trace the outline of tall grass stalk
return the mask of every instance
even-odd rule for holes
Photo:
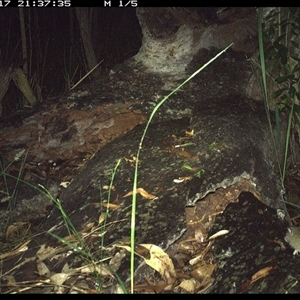
[[[48,233],[81,255],[82,258],[96,265],[100,262],[99,261],[89,250],[83,239],[74,226],[72,222],[67,214],[64,210],[59,199],[54,198],[42,185],[38,185],[43,191],[44,195],[48,197],[56,206],[59,210],[63,218],[64,223],[67,229],[69,236],[73,234],[76,238],[76,240],[79,244],[79,246],[64,239],[53,233],[49,229]],[[122,159],[118,159],[112,172],[110,184],[108,190],[107,202],[104,221],[101,223],[100,234],[101,239],[100,248],[100,257],[102,257],[102,252],[104,248],[104,235],[106,228],[106,224],[107,218],[109,214],[109,205],[111,197],[111,191],[113,186],[115,175]],[[123,281],[118,275],[110,266],[106,264],[105,267],[107,269],[112,273],[118,282],[124,294],[128,292]],[[101,278],[96,275],[98,279],[98,284],[100,290],[102,286]],[[102,201],[101,190],[99,188],[100,194],[99,200]],[[97,274],[96,267],[95,268],[95,274]],[[100,267],[103,267],[102,263]]]
[[[131,229],[130,246],[131,250],[130,265],[130,271],[131,293],[135,292],[134,291],[134,260],[135,238],[135,233],[136,211],[136,206],[137,200],[136,195],[138,179],[138,169],[139,159],[144,140],[149,126],[154,116],[158,110],[164,103],[167,99],[175,93],[182,87],[203,70],[221,55],[229,49],[233,45],[231,44],[216,55],[195,72],[177,87],[160,101],[154,108],[147,122],[141,138],[139,144],[136,156],[134,176],[133,183],[132,205],[131,218]]]
[[[103,265],[101,261],[106,260],[100,256],[100,260],[91,253],[87,245],[81,235],[77,230],[70,219],[68,215],[61,204],[60,200],[56,198],[49,192],[47,188],[40,184],[37,185],[37,186],[25,181],[20,178],[22,173],[23,168],[21,168],[19,172],[18,177],[6,173],[7,167],[0,162],[0,176],[2,176],[5,183],[7,182],[6,177],[9,177],[16,180],[17,182],[12,196],[10,196],[12,202],[9,205],[11,210],[14,206],[15,202],[14,202],[17,195],[17,190],[20,183],[23,183],[36,190],[45,196],[53,202],[58,209],[63,219],[64,224],[67,230],[69,236],[75,236],[74,242],[70,242],[65,238],[60,237],[52,232],[56,227],[53,227],[46,232],[51,235],[59,241],[67,246],[75,252],[79,254],[83,260],[87,262],[90,265],[95,266],[95,275],[97,278],[97,269],[100,262],[100,270],[103,266],[103,268],[109,270],[116,279],[124,294],[128,293],[128,292],[123,281],[112,267],[107,264]],[[116,164],[112,173],[110,187],[109,185],[108,204],[110,199],[110,192],[112,189],[113,184],[115,175],[118,167],[122,159],[119,159]],[[104,247],[104,236],[106,223],[106,217],[100,227],[101,247],[101,254]],[[101,290],[101,279],[102,278],[98,277],[98,286]],[[109,211],[109,205],[107,205],[106,214],[105,212],[107,218]]]
[[[17,177],[9,175],[6,171],[13,163],[15,161],[20,159],[21,158],[16,156],[14,161],[10,162],[6,167],[5,163],[0,161],[0,176],[2,177],[5,188],[5,193],[6,193],[9,200],[8,203],[8,211],[9,215],[8,222],[14,221],[12,219],[12,213],[15,208],[16,204],[16,200],[19,188],[20,183],[23,181],[21,177],[23,173],[28,151],[27,151],[22,159],[20,168],[19,169],[18,175]],[[16,182],[14,188],[11,195],[10,194],[7,180],[7,177],[15,178]],[[21,155],[22,156],[23,154],[23,150]]]
[[[267,33],[266,28],[263,28],[263,15],[262,8],[258,7],[258,37],[260,64],[262,83],[263,96],[266,110],[266,114],[272,137],[273,146],[282,184],[284,184],[284,182],[288,166],[289,147],[292,127],[293,125],[295,113],[295,103],[297,96],[299,100],[298,88],[299,80],[299,76],[296,75],[299,70],[299,65],[293,66],[292,60],[297,63],[300,62],[298,58],[290,54],[290,46],[288,40],[291,32],[297,37],[296,32],[292,30],[300,28],[289,20],[290,14],[288,10],[287,19],[282,19],[281,16],[282,12],[280,8],[277,8],[277,13],[273,15],[273,21],[275,16],[277,17],[275,25],[271,25],[272,31],[271,35]],[[278,77],[274,79],[272,78],[279,86],[278,90],[272,93],[272,98],[277,98],[281,95],[281,102],[277,102],[275,108],[275,127],[276,139],[275,137],[271,122],[270,111],[270,100],[268,92],[269,88],[266,77],[267,73],[265,54],[268,52],[268,61],[272,61],[272,59],[277,58],[278,60],[276,66],[280,68]],[[289,109],[287,127],[285,132],[284,149],[283,155],[278,153],[278,145],[280,145],[280,123],[281,123],[278,106],[284,107]],[[263,38],[265,32],[270,40],[269,49],[265,51]],[[295,47],[299,49],[299,44],[291,40],[291,44]],[[278,36],[274,37],[273,38],[274,32],[278,32]],[[280,42],[284,37],[284,45]],[[272,22],[272,19],[269,18],[269,22]],[[294,22],[299,23],[299,20]],[[291,26],[293,24],[293,29]],[[273,50],[273,52],[268,51]]]
[[[283,176],[282,168],[280,162],[279,156],[276,145],[275,138],[273,132],[273,128],[271,120],[270,110],[269,103],[269,98],[267,85],[266,74],[266,69],[264,51],[263,36],[262,19],[263,21],[262,13],[262,9],[260,6],[258,9],[258,40],[259,52],[260,64],[262,80],[262,86],[264,103],[265,107],[266,115],[268,121],[269,129],[271,136],[275,153],[281,180],[282,180]]]
[[[112,174],[110,184],[108,190],[107,202],[108,205],[106,206],[105,217],[101,227],[102,229],[102,231],[100,235],[101,236],[100,253],[100,257],[104,254],[102,254],[104,247],[104,234],[106,229],[106,225],[107,219],[109,215],[109,205],[111,198],[111,192],[113,188],[113,186],[115,175],[119,166],[121,162],[121,159],[118,159],[112,172]],[[117,276],[116,277],[117,279],[122,288],[123,292],[127,293],[127,290],[121,279]],[[99,188],[100,192],[99,198],[100,200],[102,199],[101,194],[101,187]]]

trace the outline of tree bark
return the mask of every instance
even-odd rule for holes
[[[23,64],[23,71],[25,75],[26,77],[28,73],[28,66],[27,49],[27,45],[25,29],[24,13],[23,8],[19,8],[20,24],[20,29],[22,45],[22,58],[24,63]]]
[[[232,43],[232,50],[253,53],[257,47],[255,42],[256,31],[256,12],[254,8],[231,8],[225,13],[218,8],[171,8],[137,8],[137,16],[142,29],[143,37],[142,46],[134,59],[141,62],[152,72],[173,74],[186,76],[185,71],[186,67],[192,60],[199,49],[206,48],[215,47],[222,50]]]
[[[80,29],[80,33],[83,44],[87,62],[88,71],[92,70],[97,64],[98,63],[96,57],[93,46],[91,36],[91,27],[89,15],[89,10],[93,8],[83,7],[80,8],[76,7],[75,9]],[[99,70],[95,69],[90,76],[94,77],[98,77],[100,74]]]

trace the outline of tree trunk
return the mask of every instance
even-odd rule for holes
[[[91,27],[89,15],[89,10],[92,8],[82,7],[80,8],[75,8],[77,17],[79,24],[80,29],[80,33],[83,44],[87,62],[88,71],[92,70],[97,64],[98,63],[96,57],[93,46],[91,38]],[[95,69],[92,74],[92,77],[97,77],[101,74],[100,73],[98,69]]]
[[[141,62],[147,67],[149,71],[168,74],[173,74],[186,76],[184,73],[187,66],[192,60],[199,49],[206,48],[215,47],[219,49],[225,48],[232,43],[232,48],[236,51],[241,51],[250,53],[254,52],[256,45],[252,43],[256,35],[256,12],[254,8],[230,8],[226,16],[221,9],[211,8],[149,8],[139,7],[136,11],[142,29],[143,37],[142,46],[134,59]]]
[[[23,64],[23,71],[25,75],[25,77],[28,73],[27,49],[27,45],[25,29],[24,13],[23,8],[19,8],[20,24],[20,29],[22,45],[22,58],[24,63]]]

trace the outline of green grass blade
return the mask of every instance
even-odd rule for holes
[[[149,126],[154,116],[158,110],[163,104],[166,100],[176,92],[183,86],[203,70],[221,55],[229,49],[233,45],[231,44],[221,51],[210,60],[206,63],[183,82],[171,92],[160,101],[154,108],[147,122],[140,141],[136,157],[135,168],[133,183],[132,207],[131,218],[131,234],[130,241],[131,247],[130,270],[131,294],[134,290],[134,260],[135,238],[135,233],[136,211],[136,203],[137,201],[136,194],[138,178],[138,165],[140,154],[142,148],[143,142],[147,132]]]

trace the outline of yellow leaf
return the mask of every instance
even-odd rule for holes
[[[27,244],[32,240],[29,240],[27,241],[20,246],[16,247],[15,249],[11,251],[6,253],[0,254],[0,260],[12,257],[19,254],[20,252],[24,252],[28,249]]]
[[[158,197],[155,197],[157,196],[152,195],[147,192],[142,188],[138,188],[137,190],[138,194],[139,192],[141,196],[147,199],[152,200]]]
[[[138,157],[133,156],[132,159],[127,159],[129,158],[124,157],[125,161],[131,162],[132,163],[138,161],[138,162],[140,161],[136,158]]]
[[[103,203],[100,205],[106,208],[108,208],[112,210],[113,210],[117,209],[121,206],[116,204],[110,203]]]
[[[168,285],[174,283],[177,277],[177,275],[173,263],[168,254],[164,252],[161,248],[153,244],[140,244],[136,245],[136,249],[135,253],[144,259],[144,260],[148,265],[159,273]],[[117,247],[123,248],[130,252],[132,247],[124,245],[117,245]]]
[[[106,220],[106,213],[101,213],[99,217],[98,224],[100,224]]]
[[[61,285],[70,277],[70,274],[64,273],[57,273],[53,275],[50,278],[51,282],[53,282],[55,284],[60,286]]]
[[[182,281],[178,287],[176,287],[176,291],[178,292],[179,292],[179,288],[180,288],[186,293],[188,293],[193,294],[195,291],[195,287],[196,289],[197,282],[196,280],[192,278],[193,279],[186,279]],[[177,290],[178,288],[178,291]]]
[[[267,267],[266,267],[260,270],[254,274],[251,278],[251,283],[253,283],[261,278],[262,278],[266,276],[272,271],[273,267],[271,266]]]
[[[150,194],[142,188],[137,188],[136,192],[140,194],[143,197],[149,200],[153,200],[158,198],[155,196]],[[133,194],[133,191],[128,192],[125,196],[124,194],[123,198],[124,198],[129,196]]]
[[[194,136],[194,130],[189,130],[191,131],[186,130],[188,131],[185,131],[186,135],[190,136]]]
[[[190,176],[187,176],[183,177],[179,177],[179,181],[180,180],[188,181],[192,179],[192,177]]]
[[[44,244],[42,244],[36,254],[37,258],[38,258],[38,262],[41,261],[43,261],[50,257],[54,257],[54,256],[57,252],[57,248],[54,248],[50,246],[45,247],[47,246]]]
[[[193,270],[190,274],[192,277],[196,279],[200,282],[201,282],[206,278],[211,276],[216,266],[216,264],[206,264],[202,265]]]
[[[175,282],[177,275],[172,261],[167,253],[165,252],[159,247],[153,244],[141,244],[139,245],[147,249],[150,253],[150,257],[151,258],[147,259],[142,256],[147,264],[159,273],[166,282],[167,284],[171,284]]]

